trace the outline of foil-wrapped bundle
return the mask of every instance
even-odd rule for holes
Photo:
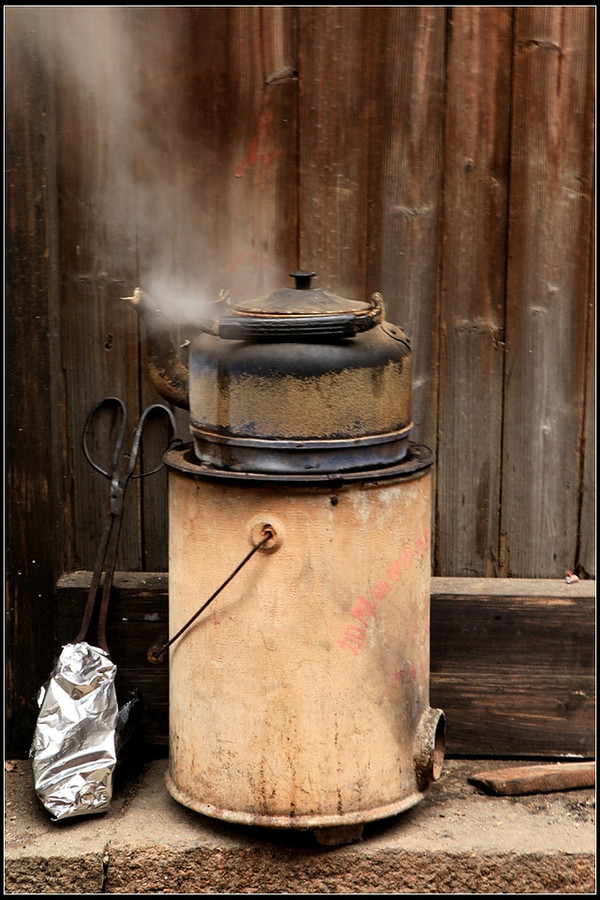
[[[40,708],[30,752],[36,793],[54,821],[77,816],[106,812],[112,799],[114,769],[117,761],[118,742],[117,727],[119,712],[115,688],[116,666],[104,650],[82,641],[65,645],[53,668],[48,682],[41,690],[38,700]]]
[[[125,469],[121,470],[120,460],[127,419],[125,405],[117,397],[108,397],[96,404],[87,418],[83,434],[83,452],[91,467],[111,482],[107,514],[80,629],[74,641],[64,646],[38,699],[40,709],[30,751],[36,793],[54,821],[107,811],[112,800],[113,778],[119,750],[134,726],[137,714],[141,709],[139,696],[132,696],[119,710],[115,686],[117,668],[111,659],[106,641],[106,621],[113,579],[126,487],[132,477],[141,478],[159,471],[163,463],[151,470],[134,475],[144,426],[149,415],[159,411],[167,415],[172,434],[177,426],[172,411],[159,403],[146,408],[138,421]],[[118,434],[113,450],[111,471],[105,471],[91,458],[87,443],[88,432],[98,409],[105,406],[116,407],[118,418]],[[98,621],[97,647],[86,641],[104,570],[104,578]]]

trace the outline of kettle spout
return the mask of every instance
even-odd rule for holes
[[[129,303],[137,312],[144,326],[148,359],[148,371],[153,384],[162,397],[172,404],[180,408],[189,410],[189,373],[187,368],[178,357],[167,319],[155,305],[149,296],[137,286],[131,297],[120,298]]]

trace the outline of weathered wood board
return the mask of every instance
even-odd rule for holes
[[[460,576],[499,575],[498,551],[501,468],[503,382],[505,355],[504,328],[505,268],[498,262],[505,258],[509,187],[510,67],[512,36],[512,12],[504,7],[458,7],[453,10],[447,61],[448,89],[444,153],[444,232],[440,300],[437,496],[438,523],[452,522],[454,526],[437,537],[436,573]]]
[[[447,721],[447,753],[453,755],[535,757],[588,757],[594,755],[595,717],[594,582],[573,583],[546,580],[434,579],[431,587],[431,705],[444,709]],[[168,633],[168,575],[153,573],[119,573],[116,578],[109,620],[108,642],[119,672],[119,684],[122,690],[137,684],[145,698],[144,735],[149,744],[168,745],[168,665],[150,665],[146,653],[159,636]],[[63,577],[58,586],[57,646],[71,639],[77,631],[91,573],[79,572]],[[210,668],[210,660],[198,661],[198,679]]]
[[[58,193],[56,178],[56,130],[54,98],[46,92],[44,67],[37,52],[35,35],[10,29],[12,11],[7,10],[5,80],[11,85],[5,96],[5,228],[10,237],[5,246],[6,293],[4,345],[5,351],[5,546],[6,550],[5,663],[6,730],[22,752],[31,739],[36,712],[36,693],[52,662],[54,617],[53,586],[60,568],[65,537],[60,483],[63,475],[62,436],[56,413],[63,399],[55,374],[60,371],[60,323],[57,254]]]
[[[502,574],[526,577],[551,573],[553,566],[573,569],[579,542],[580,491],[573,488],[580,482],[582,468],[586,354],[590,282],[587,243],[591,225],[594,165],[590,150],[593,125],[594,88],[583,73],[593,71],[593,39],[590,25],[596,13],[592,7],[527,7],[515,9],[510,170],[510,202],[507,257],[506,328],[506,369],[504,394],[501,505]]]
[[[431,612],[431,703],[445,708],[448,725],[448,745],[452,752],[470,755],[518,755],[518,747],[523,747],[527,756],[594,756],[595,741],[595,582],[585,581],[567,585],[566,581],[515,579],[434,579],[432,587]]]

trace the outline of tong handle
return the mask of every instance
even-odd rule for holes
[[[125,404],[117,397],[107,397],[96,404],[87,417],[83,433],[82,445],[85,458],[94,470],[111,481],[108,510],[86,604],[80,630],[74,642],[79,642],[85,640],[90,624],[103,570],[105,574],[98,624],[98,646],[110,656],[106,640],[106,624],[108,608],[114,573],[119,536],[121,528],[124,497],[129,478],[147,477],[162,469],[163,461],[152,470],[134,475],[143,429],[147,418],[154,410],[160,410],[168,414],[172,434],[177,429],[172,411],[162,404],[152,404],[143,411],[136,427],[125,473],[120,474],[119,465],[127,421]],[[99,408],[108,405],[116,405],[120,411],[119,425],[111,462],[111,472],[105,472],[90,456],[87,440],[92,421]]]
[[[82,447],[85,458],[92,468],[104,477],[113,480],[118,473],[119,463],[127,421],[126,407],[121,399],[111,396],[103,399],[97,403],[87,416],[82,438]],[[88,446],[88,436],[93,419],[100,408],[111,404],[119,406],[120,412],[119,428],[113,451],[111,463],[111,473],[103,469],[92,459]],[[167,413],[173,435],[176,430],[176,423],[172,411],[164,405],[157,403],[149,406],[143,411],[135,431],[128,467],[124,478],[142,478],[154,474],[162,468],[163,464],[162,460],[154,469],[137,474],[133,474],[137,460],[142,433],[147,418],[155,409]]]

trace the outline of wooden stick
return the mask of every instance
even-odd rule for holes
[[[595,786],[595,761],[586,761],[573,763],[557,763],[514,767],[481,772],[467,778],[469,782],[495,795],[516,795],[548,792]]]

